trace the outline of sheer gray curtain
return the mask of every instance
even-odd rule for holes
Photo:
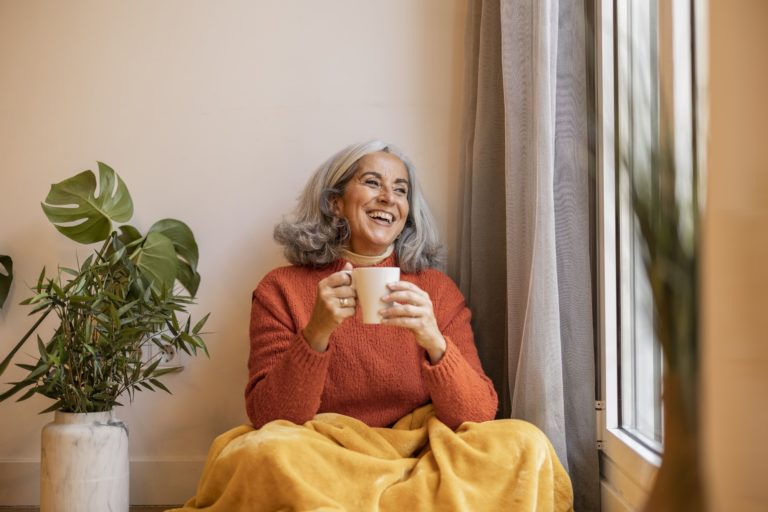
[[[466,56],[465,183],[459,283],[474,314],[475,335],[484,367],[496,384],[501,404],[500,416],[525,419],[539,426],[548,436],[572,479],[577,511],[599,510],[599,484],[594,417],[595,356],[592,326],[588,158],[586,22],[584,0],[469,0]]]

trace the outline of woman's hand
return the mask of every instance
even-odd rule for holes
[[[382,324],[407,328],[413,332],[419,345],[425,349],[432,363],[436,364],[444,355],[446,348],[446,341],[439,330],[435,316],[432,303],[428,293],[412,283],[405,281],[388,284],[390,293],[382,297],[382,301],[395,304],[380,311],[382,318]]]
[[[326,352],[331,334],[341,322],[347,318],[354,316],[356,304],[356,292],[351,286],[351,271],[353,266],[347,262],[342,270],[332,274],[319,282],[317,290],[316,301],[309,321],[303,330],[304,337],[315,351]]]

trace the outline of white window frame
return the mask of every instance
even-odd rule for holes
[[[598,402],[598,437],[601,454],[601,488],[602,510],[606,512],[638,510],[642,508],[653,484],[661,456],[623,431],[619,422],[619,318],[617,288],[616,180],[614,51],[617,47],[614,15],[616,0],[595,0],[596,63],[596,133],[597,155],[596,161],[597,275],[598,309],[599,313],[598,332],[600,347],[600,382],[601,398]],[[662,115],[668,124],[660,126],[661,136],[668,136],[663,130],[671,130],[674,135],[675,162],[678,168],[693,172],[692,157],[695,153],[699,187],[703,185],[706,166],[703,144],[694,145],[692,140],[705,141],[707,121],[706,103],[707,81],[705,35],[707,13],[705,0],[659,0],[658,16],[659,28],[659,73],[661,93],[669,103],[661,105]],[[697,50],[691,56],[691,40]],[[699,190],[700,205],[703,197]]]
[[[601,448],[601,493],[602,509],[607,512],[640,509],[652,485],[660,460],[659,456],[623,431],[619,423],[619,375],[618,361],[619,325],[617,288],[616,191],[616,174],[614,70],[614,2],[610,0],[596,0],[595,21],[597,39],[596,50],[597,93],[596,112],[597,145],[596,174],[597,195],[597,274],[599,321],[598,330],[601,350],[601,387],[603,413],[598,415],[598,436]]]

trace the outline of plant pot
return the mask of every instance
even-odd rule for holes
[[[127,512],[129,508],[129,493],[128,433],[125,424],[115,419],[114,411],[93,413],[72,413],[56,412],[53,422],[44,426],[42,432],[41,469],[41,512],[102,512],[106,511]]]

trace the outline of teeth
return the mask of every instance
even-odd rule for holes
[[[389,223],[393,223],[393,215],[387,212],[379,211],[368,212],[368,216],[375,219],[380,219],[385,221]]]

